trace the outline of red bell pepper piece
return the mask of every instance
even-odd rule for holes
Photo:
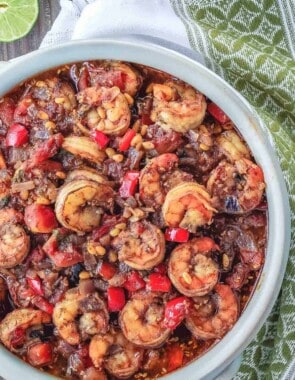
[[[120,311],[124,306],[126,302],[125,293],[123,288],[119,287],[109,287],[107,292],[108,298],[108,308],[111,312]]]
[[[102,132],[97,130],[96,130],[92,133],[92,137],[99,146],[101,149],[105,148],[108,144],[110,140],[109,137]]]
[[[29,286],[34,292],[37,295],[43,296],[44,295],[44,291],[43,289],[41,280],[39,276],[37,275],[33,278],[27,277],[27,281]]]
[[[187,230],[180,228],[167,228],[165,232],[165,239],[168,241],[174,242],[178,242],[182,243],[183,242],[187,242],[189,238],[189,233]]]
[[[168,355],[168,372],[174,371],[176,369],[182,366],[184,355],[184,353],[182,349],[179,344],[175,344],[175,345],[170,346],[167,353]]]
[[[6,146],[17,147],[19,147],[23,145],[28,142],[29,138],[29,134],[27,129],[22,125],[17,123],[13,123],[8,130],[6,137]]]
[[[219,122],[222,124],[223,124],[230,121],[230,118],[214,103],[209,103],[207,107],[207,111]]]
[[[32,303],[41,310],[49,314],[51,314],[53,313],[54,305],[53,305],[43,297],[41,296],[37,296],[32,299]]]
[[[124,151],[128,150],[130,146],[131,142],[133,138],[136,134],[136,132],[132,129],[128,129],[124,136],[122,137],[118,147],[119,151],[123,152]]]
[[[53,356],[53,352],[51,344],[48,342],[44,342],[46,343],[38,343],[33,345],[28,348],[27,357],[29,362],[34,366],[43,366],[49,364],[52,360]]]
[[[148,288],[152,291],[169,292],[171,289],[171,282],[169,278],[165,275],[158,273],[151,273],[148,278]]]
[[[167,303],[165,307],[164,326],[167,328],[173,329],[174,330],[182,321],[185,318],[189,311],[190,306],[190,302],[188,298],[183,296],[173,299]]]
[[[129,273],[127,279],[123,285],[123,287],[129,291],[130,292],[134,292],[139,290],[145,288],[146,284],[142,277],[140,275],[137,271],[133,271]]]
[[[34,233],[49,233],[57,227],[57,222],[54,211],[51,208],[51,207],[35,203],[30,205],[25,208],[25,212],[24,219],[26,224],[30,230]]]
[[[112,278],[116,273],[117,271],[116,267],[111,264],[107,262],[100,262],[102,263],[98,265],[98,272],[104,279],[108,280]]]
[[[124,175],[122,184],[121,185],[119,191],[120,196],[123,198],[127,198],[134,195],[136,191],[136,188],[138,184],[139,178],[140,173],[137,171],[129,171]]]

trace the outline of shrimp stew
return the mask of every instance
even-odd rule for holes
[[[89,380],[116,379],[156,379],[185,365],[206,352],[232,328],[243,311],[254,289],[264,262],[267,234],[267,205],[263,173],[233,123],[220,108],[191,86],[167,74],[148,67],[115,61],[92,61],[63,66],[27,80],[0,101],[0,340],[6,348],[31,365],[60,378]]]

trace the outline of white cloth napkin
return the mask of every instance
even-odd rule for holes
[[[183,46],[189,48],[190,46],[185,27],[172,8],[169,0],[65,0],[60,0],[61,10],[52,28],[45,37],[40,47],[53,46],[71,39],[82,39],[100,37],[104,37],[114,35],[127,35],[132,34],[159,37],[163,39]]]

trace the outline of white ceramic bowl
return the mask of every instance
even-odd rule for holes
[[[198,379],[212,379],[223,371],[242,351],[253,338],[269,314],[278,294],[282,281],[287,261],[290,238],[290,219],[288,198],[281,170],[274,152],[268,141],[259,120],[244,98],[223,80],[204,66],[182,54],[152,43],[135,41],[131,42],[114,39],[92,40],[71,42],[60,46],[33,52],[1,67],[0,74],[0,97],[22,81],[41,72],[63,64],[86,60],[103,59],[115,59],[133,62],[154,67],[173,75],[187,82],[199,90],[220,106],[233,121],[245,139],[253,153],[257,162],[263,169],[267,186],[266,190],[269,207],[269,214],[268,237],[266,258],[262,274],[253,296],[247,307],[231,331],[216,345],[199,359],[169,375],[165,376],[165,380]],[[5,349],[0,345],[0,374],[8,380],[23,379],[38,380],[53,379],[50,375],[42,373],[26,364]]]

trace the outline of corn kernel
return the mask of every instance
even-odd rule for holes
[[[38,204],[45,205],[49,205],[50,203],[50,201],[46,198],[42,196],[38,196],[36,200],[37,205]]]
[[[142,132],[140,132],[142,136],[145,136],[148,128],[148,126],[144,124],[143,126],[142,124],[141,131]]]
[[[149,150],[154,149],[154,144],[152,142],[148,141],[144,142],[143,141],[142,145],[145,150]]]
[[[124,160],[124,156],[121,154],[116,154],[112,156],[112,158],[114,161],[119,163],[123,161]]]
[[[96,254],[100,256],[101,256],[105,255],[106,251],[106,250],[103,246],[99,245],[97,245],[95,249],[96,250]]]
[[[20,196],[22,200],[27,200],[29,196],[29,192],[28,190],[24,190],[20,192]]]
[[[116,154],[115,150],[112,148],[107,148],[105,151],[108,157],[111,158]]]
[[[55,173],[57,177],[61,179],[65,179],[66,177],[66,173],[62,171],[58,171]]]
[[[57,97],[56,99],[55,97],[55,102],[56,104],[60,104],[64,103],[65,99],[64,97]]]
[[[223,268],[225,268],[225,269],[229,267],[229,259],[228,255],[224,254],[223,253],[222,260]]]
[[[87,249],[88,253],[92,255],[96,255],[96,248],[93,242],[91,241],[90,240],[87,244]]]
[[[48,120],[49,118],[48,114],[47,113],[43,111],[39,111],[38,114],[38,118],[42,120]]]
[[[88,279],[91,277],[89,273],[90,272],[84,271],[83,271],[79,273],[79,279],[83,280]]]
[[[54,130],[56,129],[56,125],[55,123],[51,121],[47,121],[45,124],[45,128],[49,130]]]
[[[115,228],[119,229],[120,230],[124,230],[126,227],[126,223],[120,223],[116,225]]]
[[[142,143],[142,136],[140,134],[136,134],[131,141],[131,146],[135,147],[138,143]]]
[[[204,151],[207,151],[211,148],[207,145],[202,143],[200,145],[200,149]]]
[[[119,229],[115,228],[113,228],[110,232],[110,234],[109,232],[110,236],[115,237],[119,235],[120,231]]]
[[[108,258],[110,262],[116,262],[118,260],[118,256],[116,252],[113,250],[112,249],[109,253]]]

